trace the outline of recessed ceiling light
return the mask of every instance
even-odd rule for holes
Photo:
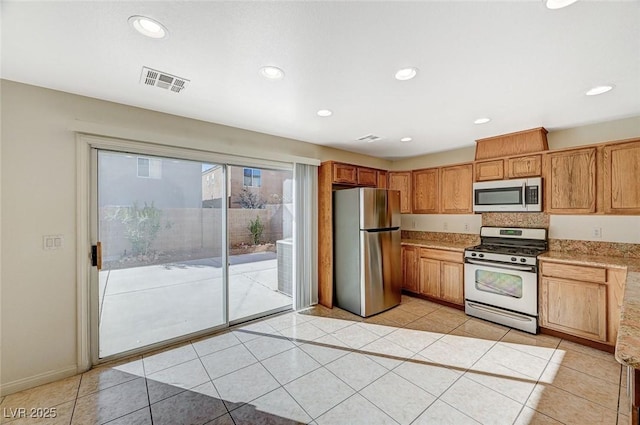
[[[407,142],[411,142],[412,140],[412,138],[410,137],[404,137],[400,139],[400,142],[406,143]]]
[[[491,119],[486,117],[482,118],[479,118],[474,121],[474,124],[485,124],[491,121]]]
[[[576,2],[578,0],[546,0],[546,7],[549,9],[560,9],[568,6]]]
[[[613,85],[600,85],[602,86],[597,86],[592,88],[585,93],[588,96],[593,96],[602,94],[607,92],[613,89]]]
[[[333,112],[331,110],[325,109],[321,109],[317,111],[317,115],[321,117],[327,117],[331,116]]]
[[[273,66],[265,66],[261,68],[260,69],[260,74],[265,78],[271,80],[279,80],[283,78],[284,76],[284,71],[281,69],[277,67]]]
[[[405,68],[401,69],[396,72],[395,77],[398,80],[403,81],[412,79],[417,75],[418,69],[414,67],[408,67],[410,68]]]
[[[141,16],[132,16],[127,20],[132,26],[135,29],[140,33],[148,37],[158,39],[165,38],[168,34],[168,30],[159,22],[147,17]]]

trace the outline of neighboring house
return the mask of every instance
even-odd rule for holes
[[[200,186],[202,170],[202,163],[193,161],[169,159],[156,157],[101,151],[98,164],[99,176],[99,206],[128,206],[136,202],[142,207],[146,201],[148,205],[153,201],[155,208],[200,208],[202,204],[202,191]]]
[[[232,166],[228,167],[230,175],[228,191],[230,195],[229,208],[242,208],[240,201],[240,196],[244,189],[256,194],[256,196],[267,204],[278,204],[291,202],[285,189],[285,182],[292,179],[291,172],[276,170],[269,170],[247,167]],[[216,166],[202,172],[202,195],[203,205],[212,207],[219,206],[224,182],[221,166]]]

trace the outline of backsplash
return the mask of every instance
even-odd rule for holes
[[[471,246],[479,244],[480,240],[479,235],[459,233],[433,232],[401,230],[401,239],[411,239],[435,241],[453,243],[467,244]]]
[[[549,219],[549,215],[545,213],[482,213],[482,226],[509,227],[534,228],[543,228],[548,229],[550,221]]]

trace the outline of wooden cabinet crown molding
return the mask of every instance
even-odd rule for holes
[[[547,130],[542,127],[532,129],[481,139],[476,140],[476,148],[475,159],[478,160],[490,159],[548,150],[547,134]]]

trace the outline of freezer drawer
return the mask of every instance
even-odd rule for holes
[[[352,263],[336,269],[335,301],[337,306],[364,317],[370,316],[400,304],[402,279],[401,260],[400,229],[392,231],[360,231],[359,255],[351,258]],[[347,261],[348,256],[336,259],[338,263]],[[357,273],[348,273],[348,268]]]

